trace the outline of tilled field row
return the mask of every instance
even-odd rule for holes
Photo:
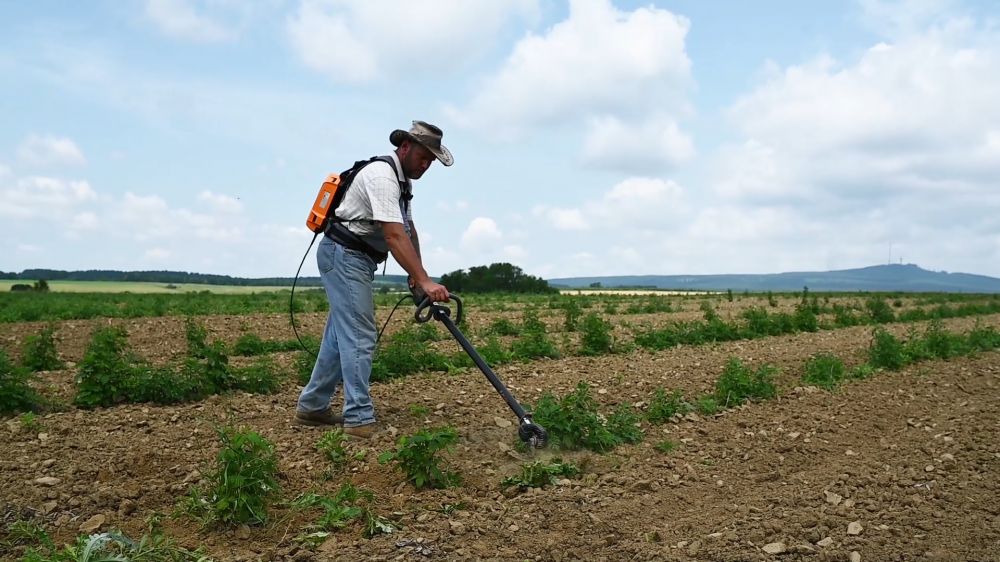
[[[860,362],[871,337],[871,326],[662,351],[506,365],[497,370],[521,399],[533,403],[544,392],[564,393],[586,379],[603,405],[646,402],[657,385],[690,393],[709,392],[727,359],[733,355],[753,365],[771,363],[781,368],[778,399],[730,410],[711,419],[688,415],[681,423],[649,427],[644,443],[619,447],[609,454],[563,453],[586,469],[580,481],[512,497],[501,494],[497,483],[529,458],[514,451],[509,412],[479,373],[419,375],[372,387],[383,431],[368,447],[369,453],[342,477],[374,491],[383,510],[404,525],[397,534],[366,540],[347,528],[314,552],[295,547],[291,541],[309,521],[308,515],[277,507],[277,524],[249,531],[202,531],[190,519],[167,520],[167,531],[188,547],[203,545],[218,559],[390,559],[401,556],[483,559],[768,559],[780,550],[781,559],[842,560],[855,551],[866,560],[962,559],[991,560],[1000,556],[996,506],[998,474],[998,353],[918,364],[827,392],[800,386],[800,366],[817,351],[833,352],[849,362]],[[341,479],[324,480],[324,462],[313,448],[322,431],[290,424],[297,388],[290,385],[274,396],[229,395],[175,407],[121,406],[105,410],[60,412],[44,416],[40,433],[27,433],[9,422],[9,436],[0,447],[3,502],[23,514],[41,513],[56,541],[69,542],[95,515],[137,537],[146,515],[171,511],[219,448],[212,425],[226,422],[253,428],[275,443],[281,460],[284,499],[311,489],[335,490]],[[396,436],[443,424],[456,427],[462,439],[449,461],[466,479],[462,488],[415,493],[391,467],[376,463],[377,453],[390,449]],[[680,443],[676,452],[663,456],[652,445],[665,437]],[[967,331],[977,319],[944,320],[950,331]],[[1000,326],[1000,314],[978,319],[985,325]],[[428,406],[427,416],[411,413],[413,403]],[[887,325],[900,336],[913,325]]]

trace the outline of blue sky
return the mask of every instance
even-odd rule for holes
[[[929,269],[1000,275],[1000,7],[992,2],[929,0],[641,2],[600,0],[219,0],[49,1],[0,3],[0,269],[166,269],[250,277],[293,275],[311,237],[304,220],[323,177],[365,157],[389,152],[388,133],[419,118],[440,125],[457,164],[448,169],[435,164],[415,185],[414,210],[426,266],[431,275],[506,260],[545,278],[588,275],[752,273],[839,269],[903,260]]]

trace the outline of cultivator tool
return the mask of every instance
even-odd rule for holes
[[[449,300],[454,301],[457,306],[457,314],[455,322],[450,318],[451,311],[449,307],[432,301],[417,290],[412,294],[417,307],[415,314],[415,318],[418,323],[426,323],[432,318],[443,324],[486,377],[496,390],[502,397],[519,420],[518,435],[521,441],[533,448],[544,448],[547,444],[549,438],[545,429],[531,420],[531,414],[527,413],[455,324],[461,323],[463,312],[463,304],[459,295],[451,294]]]

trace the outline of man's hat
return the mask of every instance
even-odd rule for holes
[[[393,131],[390,135],[389,140],[392,145],[398,147],[404,140],[410,140],[423,146],[433,153],[438,160],[445,166],[451,166],[454,162],[453,156],[447,148],[441,144],[443,133],[440,128],[422,121],[413,121],[411,129],[407,131],[399,129]]]

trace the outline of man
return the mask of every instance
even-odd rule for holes
[[[446,287],[432,281],[422,265],[417,234],[410,210],[411,180],[419,179],[436,158],[445,166],[453,165],[453,156],[441,143],[443,133],[439,128],[421,121],[414,121],[410,131],[394,130],[388,140],[397,149],[390,155],[368,163],[356,174],[336,212],[342,223],[332,223],[317,250],[317,261],[330,308],[320,349],[310,379],[298,398],[296,421],[306,425],[343,425],[344,434],[351,438],[370,439],[376,430],[374,409],[369,390],[372,361],[376,340],[376,327],[374,315],[373,282],[377,266],[390,253],[409,275],[411,287],[421,291],[435,301],[445,301],[450,297]],[[329,403],[341,383],[344,390],[343,416],[333,413]]]

